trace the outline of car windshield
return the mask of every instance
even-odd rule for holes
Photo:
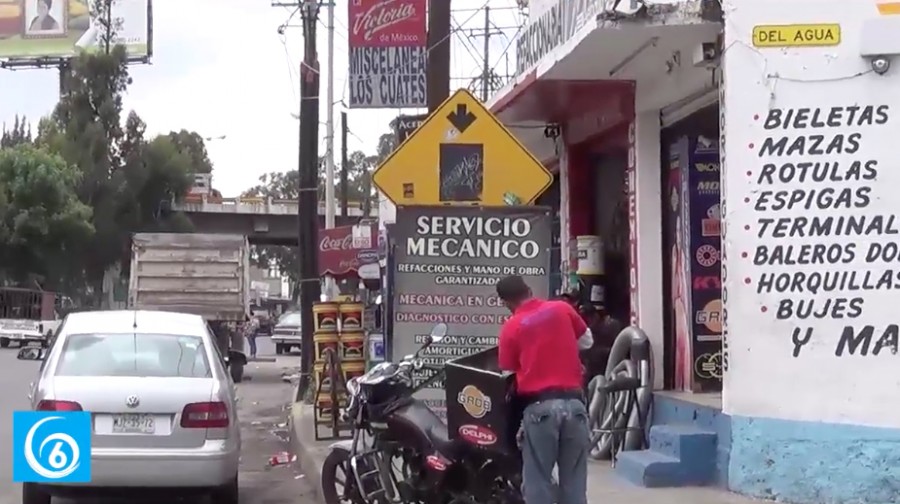
[[[301,313],[287,313],[282,316],[278,321],[277,325],[294,326],[301,326]]]
[[[74,334],[66,337],[56,374],[62,376],[165,377],[204,378],[210,377],[211,373],[205,347],[200,337],[190,336],[150,334]]]

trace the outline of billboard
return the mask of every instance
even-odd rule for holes
[[[101,36],[103,29],[92,17],[91,8],[95,0],[0,0],[0,59],[28,61],[50,58],[68,58],[84,51],[98,51],[101,47]],[[112,0],[111,15],[116,33],[114,43],[125,45],[131,58],[138,59],[151,55],[151,0]]]
[[[350,28],[348,33],[349,65],[350,108],[417,108],[426,106],[426,65],[427,61],[426,20],[426,0],[350,0],[348,4]]]
[[[423,350],[421,356],[427,364],[434,366],[496,345],[500,327],[511,314],[495,293],[497,280],[512,274],[521,275],[537,297],[546,297],[550,289],[551,210],[543,207],[480,207],[472,206],[424,207],[397,207],[396,222],[391,232],[394,241],[392,354],[395,361],[418,350],[433,327],[442,321],[448,325],[447,337]],[[419,392],[420,397],[441,415],[445,410],[443,382],[436,382]],[[430,377],[431,372],[423,369],[413,376],[417,384]]]

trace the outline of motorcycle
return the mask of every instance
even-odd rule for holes
[[[518,504],[524,502],[521,495],[521,460],[517,451],[515,456],[483,450],[468,440],[451,438],[446,423],[421,400],[413,397],[416,392],[432,383],[444,374],[443,367],[428,366],[419,356],[430,345],[441,340],[446,335],[447,325],[442,323],[434,327],[422,346],[415,354],[406,356],[398,363],[386,362],[379,364],[362,376],[347,381],[348,403],[341,417],[352,425],[353,439],[333,443],[323,465],[322,472],[323,497],[327,504],[346,502],[357,504],[418,503],[441,504]],[[418,385],[414,384],[413,371],[432,371],[431,376]]]

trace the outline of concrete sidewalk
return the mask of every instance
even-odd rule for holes
[[[667,504],[749,504],[762,502],[715,488],[699,487],[655,489],[647,489],[634,486],[616,476],[610,466],[609,462],[591,461],[589,466],[588,483],[588,503],[644,504],[657,504],[663,502]],[[320,503],[324,502],[321,497],[321,467],[333,440],[315,441],[312,407],[301,403],[294,403],[291,409],[290,421],[292,450],[298,455],[301,470],[306,474]],[[319,432],[327,436],[330,432],[323,428]]]

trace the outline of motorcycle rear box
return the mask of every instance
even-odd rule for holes
[[[514,400],[514,374],[500,371],[498,365],[498,348],[494,347],[477,353],[448,361],[445,365],[446,414],[450,439],[463,439],[478,448],[510,454],[518,453],[516,442],[516,435],[519,425],[519,416]]]

